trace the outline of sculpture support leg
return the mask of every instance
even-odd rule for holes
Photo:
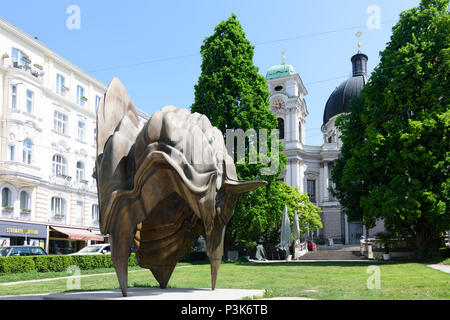
[[[115,268],[122,294],[125,298],[127,296],[128,284],[128,258],[127,256],[123,256],[121,257],[115,257],[113,261],[114,268]]]
[[[210,235],[206,235],[206,239],[207,254],[210,259],[211,269],[212,290],[215,290],[217,278],[223,254],[224,240],[225,230],[226,226],[215,226],[214,230],[212,231]]]
[[[219,270],[221,263],[221,257],[219,258],[210,258],[211,270],[211,279],[212,287],[211,287],[213,291],[215,290],[217,278]]]
[[[130,247],[131,246],[127,245],[128,241],[124,241],[123,237],[110,235],[111,247],[111,257],[116,273],[123,296],[126,297],[128,288],[128,259],[130,252]]]
[[[171,276],[176,265],[177,264],[172,264],[174,265],[169,265],[154,267],[155,266],[150,267],[150,269],[155,278],[158,282],[160,284],[160,288],[162,289],[166,289],[167,287],[168,282]]]

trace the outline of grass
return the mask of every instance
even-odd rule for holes
[[[326,262],[314,263],[288,263],[260,264],[235,262],[237,263],[222,263],[216,288],[265,289],[265,297],[304,297],[327,300],[346,299],[354,300],[401,299],[450,299],[450,275],[440,271],[432,269],[421,263],[409,262],[394,262],[378,264],[380,272],[381,288],[372,290],[367,289],[367,281],[372,274],[367,273],[368,264],[347,262],[339,263]],[[210,288],[210,267],[208,262],[194,264],[182,263],[177,266],[191,266],[187,268],[176,268],[169,283],[168,288]],[[67,291],[67,279],[53,281],[21,284],[10,286],[0,286],[0,296],[63,292]],[[85,278],[81,278],[81,291],[115,289],[119,288],[117,277],[113,274]],[[157,283],[149,270],[132,267],[129,274],[129,287],[159,287]],[[0,282],[27,280],[41,278],[49,278],[69,275],[65,273],[52,273],[50,274],[31,274],[0,276]],[[113,268],[83,271],[82,274],[88,274],[114,272]],[[443,261],[449,263],[448,259]]]

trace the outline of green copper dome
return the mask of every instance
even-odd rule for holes
[[[271,79],[284,77],[286,76],[293,75],[297,73],[292,65],[288,64],[282,64],[280,65],[276,65],[271,67],[268,71],[266,75],[267,80]]]

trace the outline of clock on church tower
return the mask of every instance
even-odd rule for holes
[[[269,87],[270,95],[270,106],[271,110],[278,118],[280,136],[286,149],[293,148],[295,149],[300,148],[305,144],[305,119],[308,114],[304,97],[308,94],[306,89],[303,84],[302,80],[292,65],[285,63],[284,55],[282,64],[272,66],[268,71],[266,75],[266,79]]]

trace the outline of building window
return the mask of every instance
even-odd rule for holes
[[[278,118],[278,125],[279,135],[279,139],[283,139],[285,138],[284,121],[282,118]]]
[[[314,180],[307,180],[307,192],[311,202],[316,202],[316,181]]]
[[[92,205],[92,221],[95,222],[99,221],[99,208],[97,204],[93,204],[95,205]]]
[[[54,176],[68,175],[67,174],[67,162],[65,158],[63,156],[59,155],[54,155],[52,159],[52,172]]]
[[[100,104],[101,98],[100,96],[96,96],[95,105],[95,111],[97,112],[99,104]]]
[[[26,95],[26,112],[31,113],[29,114],[33,113],[34,99],[34,92],[30,90],[27,90]]]
[[[17,85],[11,85],[11,103],[10,107],[13,109],[17,109]]]
[[[84,205],[82,201],[77,201],[77,221],[79,225],[83,225],[84,221]]]
[[[11,58],[12,66],[18,68],[19,68],[23,66],[28,66],[30,61],[28,56],[22,51],[18,49],[14,48],[12,50],[12,60]]]
[[[2,207],[5,208],[10,209],[12,208],[11,204],[12,206],[11,192],[9,188],[5,187],[2,191]]]
[[[32,161],[33,147],[32,141],[29,139],[25,139],[23,142],[23,163],[31,165]]]
[[[94,141],[93,145],[96,146],[97,144],[97,130],[95,127],[94,132]]]
[[[67,116],[57,111],[54,111],[54,130],[58,132],[59,133],[66,134],[67,132]]]
[[[84,164],[80,161],[78,162],[77,163],[76,176],[76,180],[79,182],[85,180],[85,168]]]
[[[85,140],[85,123],[81,121],[78,121],[78,140],[84,142]]]
[[[26,191],[21,191],[20,196],[20,209],[23,210],[30,210],[31,208],[31,198],[28,192]]]
[[[51,209],[52,215],[57,217],[61,217],[65,216],[66,212],[66,202],[64,199],[56,197],[52,197],[51,202]]]
[[[56,79],[56,93],[62,96],[65,96],[66,87],[65,86],[65,79],[61,74],[57,74]]]
[[[85,98],[86,100],[84,93],[84,88],[78,85],[77,88],[77,104],[81,105],[82,107],[85,103]]]
[[[9,153],[8,157],[9,161],[15,161],[15,145],[9,145],[8,148],[8,153]]]

